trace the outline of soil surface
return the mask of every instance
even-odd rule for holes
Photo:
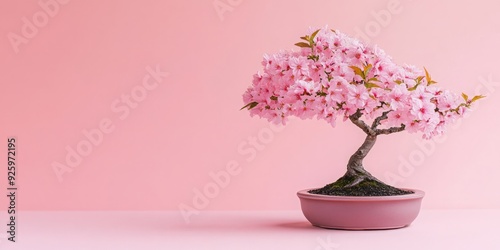
[[[376,180],[365,180],[353,186],[347,186],[355,179],[348,177],[343,176],[335,182],[330,184],[329,184],[322,188],[318,189],[310,190],[309,193],[316,194],[336,196],[390,196],[410,194],[415,192],[411,191],[399,189]]]

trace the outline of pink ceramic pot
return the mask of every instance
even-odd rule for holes
[[[300,190],[297,194],[301,202],[301,206],[303,213],[307,219],[312,225],[325,228],[356,230],[383,229],[391,229],[404,227],[410,225],[419,214],[421,203],[425,193],[419,190],[407,189],[415,192],[412,194],[393,196],[364,197],[346,196],[333,196],[313,194],[307,192],[312,189]]]

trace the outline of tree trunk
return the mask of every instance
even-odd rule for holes
[[[367,135],[364,142],[358,149],[350,158],[347,167],[347,173],[343,176],[353,180],[353,181],[345,187],[355,186],[357,184],[365,180],[372,180],[380,182],[379,180],[372,176],[369,172],[365,170],[362,164],[363,160],[374,145],[376,141],[377,137],[376,135]]]
[[[364,181],[370,181],[387,186],[383,182],[372,176],[369,172],[364,169],[362,162],[375,143],[378,135],[385,134],[385,135],[403,131],[406,127],[402,123],[400,127],[392,127],[384,129],[377,129],[383,120],[388,119],[388,114],[391,110],[383,112],[381,116],[377,117],[370,126],[360,119],[363,114],[361,109],[358,109],[355,113],[349,116],[350,121],[366,133],[367,135],[364,142],[350,158],[347,167],[347,171],[344,176],[331,185],[331,187],[338,187],[347,188],[355,186]]]
[[[343,196],[383,196],[400,195],[412,193],[411,191],[399,189],[386,184],[373,176],[363,168],[363,160],[375,144],[378,134],[366,126],[367,135],[363,143],[353,155],[349,159],[346,174],[334,182],[326,185],[322,188],[311,190],[310,193],[326,195]],[[362,127],[365,127],[364,122],[359,122],[355,118],[351,118]]]

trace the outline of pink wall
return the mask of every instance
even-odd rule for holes
[[[0,85],[1,128],[0,133],[0,161],[5,164],[6,138],[13,135],[18,138],[20,208],[27,210],[157,210],[185,208],[194,213],[201,210],[250,209],[298,209],[296,190],[324,185],[340,176],[350,154],[360,145],[364,134],[351,124],[341,124],[334,130],[325,122],[292,120],[286,128],[271,128],[266,121],[248,117],[248,112],[240,111],[242,94],[259,68],[263,53],[293,48],[293,44],[309,27],[326,25],[367,39],[385,49],[398,62],[425,66],[442,86],[458,91],[479,92],[488,95],[471,115],[449,131],[444,139],[419,146],[423,142],[418,135],[402,134],[381,138],[366,162],[367,168],[382,179],[395,178],[397,186],[418,188],[428,192],[423,205],[427,208],[500,208],[498,148],[500,119],[495,115],[500,102],[498,65],[500,37],[500,21],[497,1],[407,1],[403,0],[347,1],[226,0],[206,1],[70,1],[42,0],[38,1],[1,1],[0,6]],[[84,157],[67,159],[68,149],[81,151]],[[59,179],[53,170],[56,165],[61,169],[72,170]],[[213,182],[214,172],[229,177],[228,181]],[[0,173],[1,189],[6,187],[6,171],[3,167]],[[210,197],[198,198],[197,189]],[[217,13],[214,3],[225,12]],[[52,3],[43,9],[40,3]]]

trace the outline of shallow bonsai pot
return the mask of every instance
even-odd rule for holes
[[[359,197],[353,196],[333,196],[314,194],[307,192],[312,189],[301,190],[297,194],[301,203],[301,208],[304,215],[312,225],[324,228],[352,230],[396,229],[410,225],[415,219],[419,213],[422,200],[425,194],[423,191],[412,189],[406,189],[414,192],[413,194],[390,196],[363,196]]]

